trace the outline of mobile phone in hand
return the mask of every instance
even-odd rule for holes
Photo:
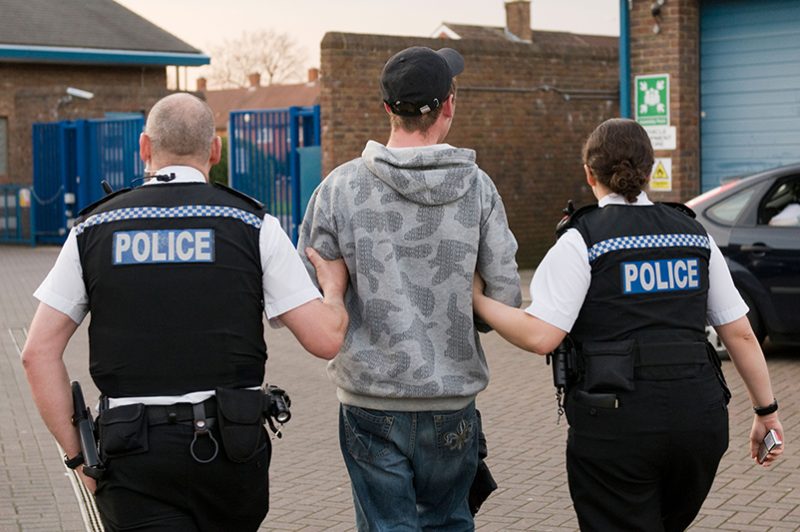
[[[759,446],[757,457],[759,465],[763,463],[769,453],[774,449],[782,444],[781,440],[779,438],[777,433],[774,429],[770,429]]]

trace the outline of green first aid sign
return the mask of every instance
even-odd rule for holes
[[[635,120],[643,126],[665,126],[670,124],[669,107],[669,74],[635,76],[636,97],[635,106]]]

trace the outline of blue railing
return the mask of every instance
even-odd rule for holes
[[[303,200],[308,194],[302,194],[301,166],[299,148],[321,145],[320,106],[262,110],[237,110],[230,113],[228,134],[229,148],[229,185],[257,199],[265,204],[269,213],[278,218],[284,230],[295,242],[305,206]]]
[[[0,243],[28,244],[35,245],[35,202],[31,200],[31,188],[22,185],[2,184],[0,188]]]

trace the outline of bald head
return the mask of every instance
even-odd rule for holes
[[[194,96],[187,93],[176,93],[159,100],[153,107],[148,115],[145,131],[150,140],[153,157],[173,159],[172,163],[195,160],[200,161],[207,161],[210,155],[215,134],[213,114],[210,108],[205,102]]]

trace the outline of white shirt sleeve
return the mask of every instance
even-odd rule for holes
[[[712,326],[721,325],[732,322],[747,314],[748,308],[734,284],[724,257],[711,236],[709,234],[709,241],[711,252],[709,263],[709,287],[707,299],[707,323]]]
[[[569,229],[547,253],[536,270],[530,285],[531,305],[524,311],[566,332],[570,331],[578,316],[591,282],[591,272],[586,245],[580,233],[575,229]]]
[[[270,319],[270,325],[275,326],[280,324],[273,319],[284,313],[315,299],[321,299],[322,295],[312,282],[305,268],[297,251],[275,217],[265,214],[260,232],[260,252],[263,275],[263,291],[266,316]]]
[[[53,267],[33,295],[41,302],[67,315],[75,322],[80,324],[88,313],[88,298],[83,277],[75,232],[72,228]]]

